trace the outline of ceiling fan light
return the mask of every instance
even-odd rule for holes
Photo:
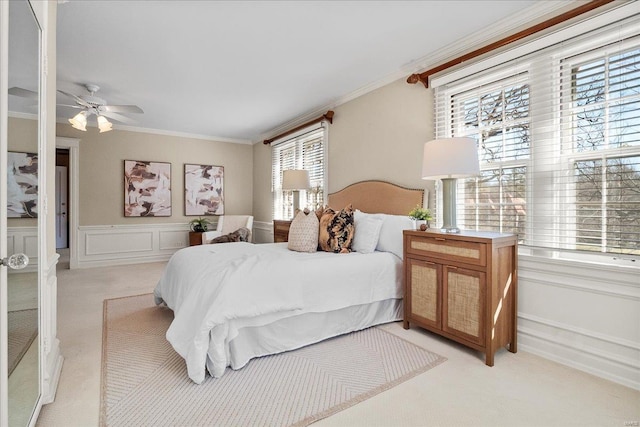
[[[73,128],[83,131],[86,131],[86,126],[87,122],[86,113],[87,112],[83,111],[74,116],[71,120],[70,118],[69,121]]]
[[[98,115],[100,116],[97,116],[98,128],[99,126],[100,133],[107,132],[112,130],[112,123],[111,123],[103,116]]]

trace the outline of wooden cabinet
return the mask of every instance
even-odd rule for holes
[[[457,234],[449,234],[436,231],[416,231],[404,230],[404,328],[408,329],[412,323],[485,353],[486,364],[493,367],[495,351],[506,346],[514,354],[517,350],[517,239],[516,235],[487,232],[464,232]]]
[[[190,231],[189,234],[189,244],[190,246],[201,245],[202,243],[202,232],[196,232]]]
[[[290,220],[273,220],[274,232],[274,243],[283,242],[288,242],[289,229],[292,221]]]

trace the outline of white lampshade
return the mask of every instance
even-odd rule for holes
[[[99,126],[100,133],[107,132],[111,130],[112,130],[112,123],[111,123],[103,116],[99,115],[98,117],[97,115],[98,128]]]
[[[282,190],[305,190],[311,187],[310,183],[309,172],[306,170],[284,170],[283,173],[283,177]]]
[[[74,116],[72,119],[68,119],[71,124],[73,128],[83,131],[86,131],[86,127],[87,121],[86,113],[87,112],[83,111]]]
[[[478,175],[480,172],[476,142],[473,138],[457,137],[455,138],[448,138],[438,139],[425,143],[423,154],[422,179],[460,178]]]
[[[425,143],[423,154],[422,179],[442,179],[443,221],[442,231],[448,233],[459,233],[460,231],[456,224],[456,184],[457,178],[479,175],[480,171],[478,157],[478,153],[475,140],[471,138],[456,137],[439,139]]]

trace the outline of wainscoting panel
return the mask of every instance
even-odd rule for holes
[[[188,234],[189,228],[188,224],[146,224],[140,225],[79,226],[79,239],[78,268],[131,264],[148,262],[167,261],[175,251],[188,246]]]
[[[640,332],[637,326],[640,322],[640,284],[637,279],[640,272],[637,268],[626,268],[548,259],[520,255],[519,260],[519,322],[518,327],[519,345],[521,349],[636,389],[640,390]]]
[[[255,243],[273,243],[273,222],[254,221],[253,226],[253,238]]]
[[[126,232],[103,230],[95,230],[91,233],[85,234],[85,247],[87,255],[101,255],[123,253],[148,252],[153,250],[153,244],[154,232],[150,230],[148,231],[135,231]]]
[[[19,272],[33,272],[37,271],[38,259],[38,244],[37,227],[8,227],[7,232],[7,254],[25,253],[29,258],[29,265]]]

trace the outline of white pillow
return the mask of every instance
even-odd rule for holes
[[[288,249],[293,251],[302,252],[317,252],[319,233],[319,221],[315,213],[316,212],[309,212],[299,211],[292,222],[290,226],[288,238]]]
[[[383,221],[377,245],[376,250],[381,251],[389,252],[393,253],[401,259],[403,259],[403,230],[409,229],[413,229],[413,221],[407,216],[396,215],[378,214],[382,217]]]
[[[354,234],[352,249],[357,252],[364,253],[371,253],[375,251],[383,222],[383,218],[378,215],[364,213],[356,209],[354,216],[355,233]]]

